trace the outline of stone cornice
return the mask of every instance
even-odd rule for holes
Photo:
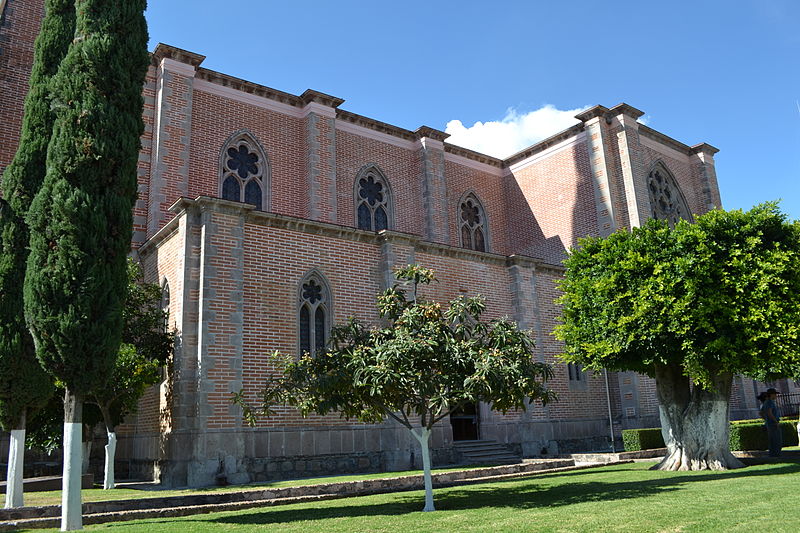
[[[147,255],[157,248],[176,231],[183,214],[194,209],[201,211],[240,214],[245,217],[246,223],[316,235],[324,237],[380,245],[385,243],[390,244],[412,246],[419,252],[445,257],[507,267],[516,265],[539,269],[563,272],[563,267],[546,263],[541,259],[519,255],[508,256],[470,250],[445,244],[426,241],[417,235],[387,230],[376,233],[351,227],[255,210],[252,205],[210,197],[201,196],[194,199],[180,198],[168,209],[177,215],[138,249],[140,254]]]
[[[324,105],[328,107],[336,108],[346,100],[336,97],[317,91],[310,89],[308,89],[299,97],[303,104],[307,104],[312,102]]]
[[[503,162],[505,166],[510,166],[530,157],[572,137],[576,136],[584,130],[584,124],[577,124],[573,126],[539,142],[505,159]]]
[[[417,139],[428,138],[438,141],[443,142],[451,135],[446,133],[427,126],[420,126],[414,133]]]
[[[336,119],[341,121],[351,123],[369,129],[394,136],[398,137],[405,140],[414,141],[418,139],[414,132],[386,123],[360,115],[348,111],[337,109]]]
[[[444,151],[456,155],[495,167],[499,168],[503,168],[504,164],[503,160],[477,152],[466,148],[444,142]]]
[[[198,68],[196,75],[197,78],[222,86],[231,88],[246,93],[251,94],[272,100],[301,109],[305,104],[302,98],[285,92],[214,71],[202,68]]]
[[[609,113],[609,109],[604,106],[600,105],[596,105],[576,115],[575,114],[575,118],[584,122],[600,117],[605,117]]]
[[[644,115],[644,112],[628,104],[624,103],[620,103],[609,110],[611,113],[618,114],[623,114],[637,119]]]
[[[185,50],[159,42],[151,56],[157,63],[166,58],[190,65],[196,68],[205,60],[206,56]]]
[[[692,149],[687,145],[676,140],[643,124],[639,124],[639,133],[651,139],[661,143],[685,155],[690,155],[694,153]]]
[[[691,153],[697,154],[703,152],[708,153],[713,156],[715,154],[719,152],[719,149],[707,143],[701,143],[690,147]]]

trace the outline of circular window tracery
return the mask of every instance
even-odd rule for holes
[[[223,151],[221,164],[222,176],[221,195],[223,199],[255,205],[257,210],[264,210],[264,194],[266,190],[265,176],[268,166],[264,156],[257,147],[256,143],[246,134],[241,134],[228,143]]]
[[[372,231],[379,231],[389,229],[390,191],[385,179],[377,169],[370,165],[361,170],[356,180],[356,216],[357,228]]]
[[[459,221],[462,245],[463,247],[478,251],[486,251],[486,233],[485,220],[482,207],[478,199],[471,194],[460,204],[459,215]]]
[[[693,218],[677,183],[670,173],[662,164],[658,164],[650,173],[648,177],[648,185],[651,209],[653,218],[667,221],[673,227],[679,220],[683,219],[692,222]]]

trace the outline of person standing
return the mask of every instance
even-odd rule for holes
[[[764,418],[767,430],[769,453],[769,457],[779,457],[781,453],[782,443],[782,434],[780,426],[780,413],[776,402],[778,391],[773,388],[769,388],[766,392],[767,400],[763,403],[761,411]]]

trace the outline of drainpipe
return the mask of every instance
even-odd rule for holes
[[[609,427],[611,442],[611,449],[612,453],[616,453],[615,446],[615,442],[613,426],[613,421],[611,405],[610,398],[610,394],[608,378],[608,373],[606,369],[604,369],[604,374],[606,393],[608,413]]]

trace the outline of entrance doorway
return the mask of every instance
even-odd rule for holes
[[[475,403],[467,403],[459,409],[450,414],[450,418],[453,434],[453,440],[458,441],[479,440],[479,424],[478,405]]]

